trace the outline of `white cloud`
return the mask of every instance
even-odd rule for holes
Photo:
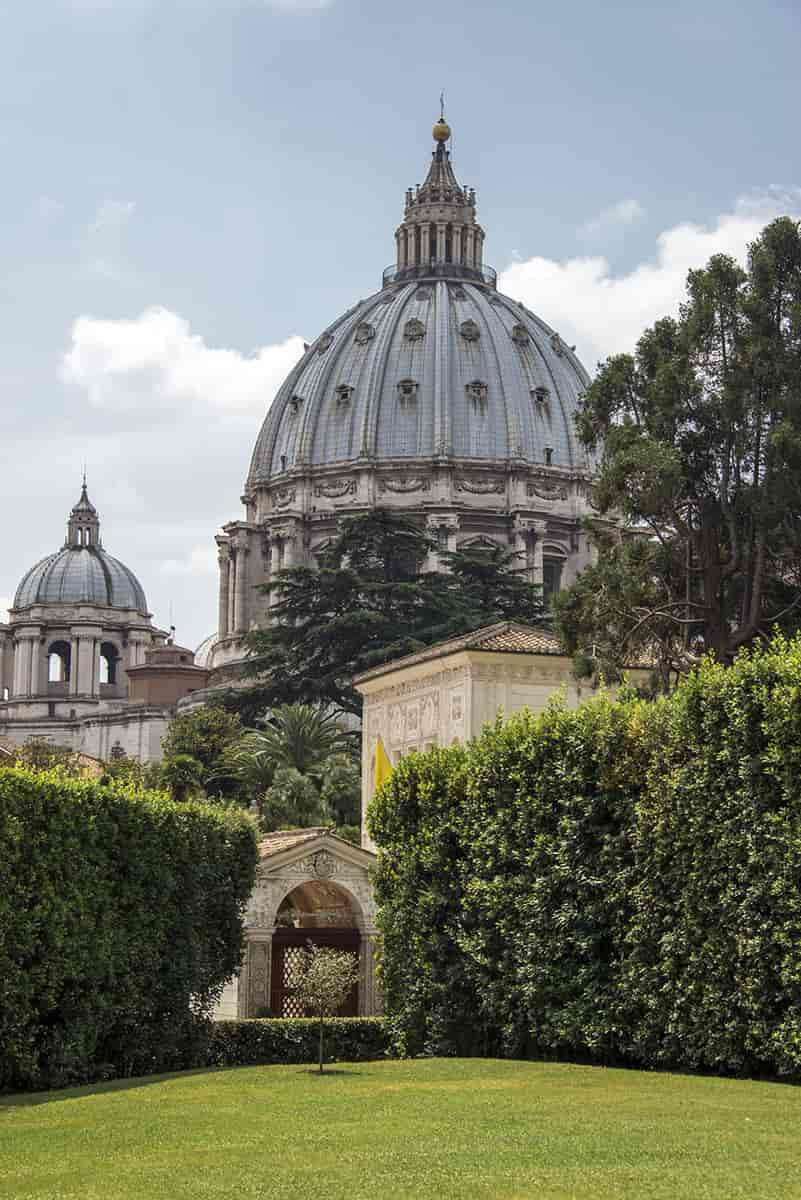
[[[100,204],[88,228],[89,234],[97,234],[109,230],[116,230],[127,223],[135,212],[136,204],[133,200],[124,201],[113,199],[108,199]]]
[[[168,575],[216,575],[218,570],[217,555],[214,545],[194,547],[184,559],[166,559],[161,567],[161,573]]]
[[[713,254],[722,252],[744,261],[748,244],[755,239],[768,221],[781,214],[801,216],[801,188],[787,189],[772,187],[765,192],[740,196],[732,211],[719,215],[707,227],[687,222],[674,225],[657,236],[654,256],[626,273],[615,275],[606,256],[581,256],[560,261],[539,256],[511,264],[499,277],[499,289],[530,306],[560,333],[566,342],[577,345],[578,353],[590,370],[608,354],[632,351],[642,331],[661,316],[675,313],[684,296],[688,269],[703,266]]]
[[[611,227],[629,225],[645,215],[645,211],[641,204],[634,198],[624,199],[601,211],[598,215],[581,226],[579,232],[585,235],[593,235]]]
[[[188,416],[188,410],[212,410],[223,416],[249,416],[264,412],[279,384],[303,352],[303,338],[295,335],[280,343],[259,348],[248,356],[234,349],[210,347],[200,335],[193,333],[187,320],[164,308],[152,307],[132,319],[111,320],[81,315],[72,326],[72,343],[62,362],[62,378],[83,389],[91,406],[119,415],[136,415],[138,424],[144,412],[164,415],[166,409]]]
[[[11,597],[7,596],[0,596],[0,624],[5,623],[8,615],[7,610],[11,607],[12,601]]]

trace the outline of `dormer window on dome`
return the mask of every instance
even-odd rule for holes
[[[466,390],[468,398],[477,406],[486,404],[488,393],[488,388],[485,382],[478,380],[474,380],[466,385]]]
[[[346,405],[349,403],[354,391],[354,386],[347,384],[340,384],[335,389],[335,394],[337,405]]]
[[[400,397],[401,403],[411,403],[416,399],[418,391],[418,382],[409,378],[405,378],[398,382],[398,392]]]

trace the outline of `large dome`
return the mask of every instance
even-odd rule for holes
[[[88,603],[111,608],[131,610],[147,616],[147,604],[143,588],[131,570],[104,550],[100,542],[98,514],[88,497],[85,482],[80,499],[71,511],[66,542],[61,549],[39,561],[26,573],[17,589],[13,606],[16,611],[35,605]]]
[[[477,220],[475,191],[456,180],[448,147],[450,127],[443,119],[436,124],[430,165],[423,183],[406,191],[402,220],[395,230],[396,261],[384,271],[381,290],[349,309],[314,340],[278,391],[258,435],[243,493],[244,519],[227,523],[216,539],[220,572],[217,638],[209,650],[210,666],[221,675],[245,656],[247,631],[270,624],[286,567],[320,565],[345,520],[381,507],[403,514],[427,534],[426,570],[445,570],[453,552],[503,549],[514,555],[520,571],[549,598],[590,561],[593,553],[583,522],[589,512],[595,466],[576,436],[575,415],[589,375],[558,333],[521,304],[497,292],[496,273],[484,263],[485,232]]]
[[[496,462],[512,461],[572,469],[588,467],[587,458],[574,433],[574,419],[578,398],[590,380],[580,362],[555,331],[520,304],[494,291],[491,274],[484,268],[488,283],[424,276],[389,285],[339,318],[312,344],[279,391],[261,429],[251,463],[248,484],[257,486],[299,466],[330,466],[351,461],[455,458]]]

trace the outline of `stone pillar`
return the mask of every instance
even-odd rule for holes
[[[466,231],[466,252],[465,259],[467,267],[474,267],[475,263],[474,249],[475,237],[475,232],[473,228],[469,226]]]
[[[13,697],[30,695],[31,640],[29,636],[21,634],[16,637],[14,655],[14,672]]]
[[[426,223],[421,226],[421,264],[428,265],[431,255],[430,237],[431,231],[431,227],[430,223]]]
[[[396,234],[397,260],[397,265],[398,269],[403,269],[406,265],[407,243],[405,229],[401,228]]]
[[[437,262],[445,262],[446,225],[444,222],[438,222],[436,226],[436,258]]]
[[[78,670],[79,648],[79,636],[77,630],[71,630],[70,645],[71,649],[70,658],[70,668],[69,695],[73,696],[77,695],[78,689]]]
[[[236,584],[235,593],[236,602],[235,621],[235,628],[238,633],[246,632],[248,627],[248,602],[247,575],[249,548],[244,545],[240,545],[237,554]]]
[[[42,665],[42,640],[38,630],[36,636],[31,639],[31,665],[30,694],[36,696],[47,690],[41,680]]]
[[[218,634],[221,639],[227,635],[229,618],[228,611],[230,562],[227,539],[217,538],[218,554],[219,582],[218,605]]]
[[[227,605],[227,627],[226,632],[229,634],[233,632],[235,627],[236,601],[236,579],[238,563],[238,559],[237,548],[229,544],[228,596]]]
[[[534,535],[532,564],[530,577],[531,582],[542,586],[544,577],[543,568],[543,554],[544,542],[547,526],[545,521],[537,521],[532,523]]]
[[[77,641],[78,654],[75,672],[77,679],[77,694],[89,696],[93,694],[95,640],[92,632],[82,632]]]
[[[454,225],[452,231],[452,259],[455,264],[461,264],[461,247],[462,227],[459,225]]]
[[[263,934],[248,933],[246,960],[240,980],[239,997],[242,1010],[240,1015],[244,1018],[255,1018],[260,1010],[269,1008],[270,1000],[272,945],[272,932]]]
[[[436,542],[436,546],[429,550],[427,554],[424,566],[426,571],[435,572],[440,569],[439,542],[439,533],[441,525],[441,518],[435,515],[428,515],[426,522],[426,534]]]
[[[476,267],[480,269],[482,267],[483,259],[483,240],[484,242],[483,234],[477,232],[476,239]]]
[[[459,516],[455,514],[450,514],[441,521],[447,531],[447,550],[452,553],[456,552],[457,546],[457,537],[460,526]]]

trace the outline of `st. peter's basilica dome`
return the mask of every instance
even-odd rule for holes
[[[419,520],[442,549],[500,544],[516,551],[529,578],[550,593],[571,580],[591,556],[581,519],[587,513],[594,466],[575,435],[574,415],[589,378],[574,352],[550,326],[518,302],[497,292],[496,273],[483,262],[484,231],[477,221],[475,192],[456,181],[448,147],[451,129],[443,118],[435,125],[431,164],[424,183],[406,191],[403,220],[395,232],[397,262],[383,272],[381,289],[334,321],[311,343],[272,401],[257,439],[244,489],[245,520],[230,523],[217,538],[220,568],[218,633],[207,652],[215,669],[242,657],[244,633],[269,621],[269,600],[265,588],[276,569],[315,561],[335,533],[341,518],[381,506],[399,509]]]

